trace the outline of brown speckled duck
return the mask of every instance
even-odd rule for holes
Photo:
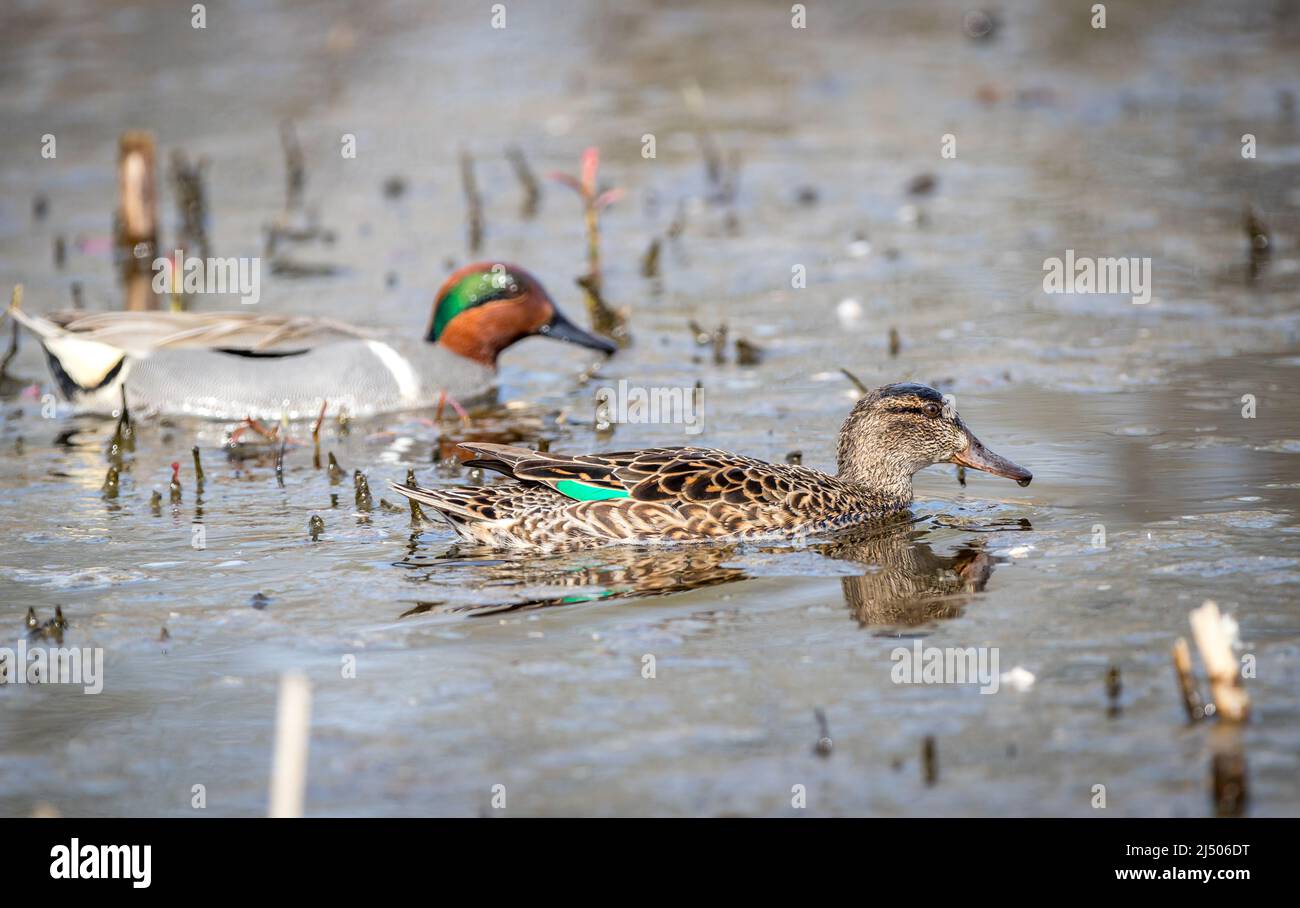
[[[394,484],[397,491],[439,511],[462,537],[496,547],[538,549],[618,543],[786,538],[832,532],[908,508],[912,501],[912,475],[931,464],[949,462],[1011,478],[1024,487],[1033,479],[1029,471],[986,449],[934,388],[904,382],[878,388],[858,401],[839,432],[837,475],[801,466],[769,463],[741,455],[705,448],[665,448],[576,456],[539,452],[507,445],[471,443],[460,445],[475,456],[466,465],[494,470],[516,481],[472,488],[427,488]]]

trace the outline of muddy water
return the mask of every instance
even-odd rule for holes
[[[456,152],[473,152],[485,201],[486,255],[527,264],[575,316],[582,243],[578,201],[553,185],[531,221],[502,149],[518,143],[538,172],[575,169],[582,146],[601,145],[604,178],[630,192],[604,219],[608,297],[632,310],[635,344],[588,376],[583,352],[531,339],[503,357],[501,405],[464,428],[426,413],[326,429],[322,447],[369,477],[377,499],[412,466],[424,483],[474,480],[436,462],[456,438],[546,440],[562,451],[694,442],[831,467],[835,432],[853,397],[842,366],[871,384],[907,378],[938,384],[988,446],[1034,470],[1033,486],[935,468],[918,477],[915,514],[836,542],[650,552],[628,549],[529,558],[459,547],[441,526],[413,532],[405,512],[357,512],[350,482],[333,487],[305,444],[288,447],[281,488],[267,450],[229,459],[222,425],[140,424],[115,500],[101,495],[113,425],[41,411],[50,378],[30,343],[12,364],[0,445],[0,646],[16,646],[27,610],[67,615],[64,644],[104,649],[103,693],[50,686],[0,686],[0,812],[193,815],[194,785],[205,786],[208,813],[264,812],[277,675],[303,669],[315,687],[307,810],[319,814],[492,814],[492,785],[506,785],[508,814],[789,814],[793,785],[806,785],[808,814],[1093,814],[1094,785],[1105,785],[1109,815],[1208,815],[1212,753],[1236,747],[1247,756],[1253,816],[1300,811],[1300,613],[1300,401],[1296,245],[1300,132],[1294,120],[1296,16],[1284,5],[1111,4],[1107,30],[1091,30],[1083,13],[1007,3],[991,40],[962,36],[962,6],[816,4],[806,31],[791,30],[787,6],[654,4],[618,13],[589,4],[510,4],[506,29],[491,30],[485,10],[381,2],[353,15],[340,5],[277,4],[263,16],[210,5],[206,30],[157,7],[79,3],[4,12],[0,274],[25,283],[30,310],[66,308],[74,280],[91,310],[123,304],[106,248],[117,134],[134,126],[208,160],[214,252],[255,256],[285,197],[277,121],[294,119],[307,157],[306,202],[335,238],[293,246],[293,262],[335,266],[331,276],[266,275],[259,307],[333,315],[404,334],[420,330],[434,288],[451,264],[468,260]],[[1254,664],[1255,720],[1240,731],[1184,723],[1168,649],[1205,598],[1233,613]],[[627,424],[598,437],[590,422],[596,389],[623,379],[637,386],[704,387],[705,429]],[[936,647],[996,647],[1001,671],[1033,674],[1031,686],[895,685],[890,651],[915,639]],[[1042,261],[1066,253],[1151,257],[1154,299],[1043,293]],[[718,201],[701,156],[691,84],[723,161],[740,156],[734,198]],[[691,320],[763,347],[758,366],[718,363],[687,326]],[[1252,282],[1241,220],[1252,202],[1273,229],[1271,260]],[[663,249],[661,279],[640,278],[639,255],[682,211],[686,229]],[[182,502],[168,503],[170,462],[182,463]],[[206,484],[196,495],[189,450],[200,444]],[[920,750],[933,737],[938,773],[928,784]],[[819,757],[817,709],[824,712],[832,753]],[[1122,672],[1117,705],[1105,693],[1109,666]],[[1242,133],[1258,137],[1258,159],[1240,158]],[[908,194],[909,179],[934,175],[930,193]],[[58,158],[39,158],[43,134],[57,136]],[[217,311],[235,300],[200,296],[195,307]],[[357,158],[339,155],[342,134],[357,136]],[[956,137],[957,158],[938,157],[943,134]],[[62,268],[50,261],[56,235],[69,250]],[[49,198],[46,218],[31,215],[35,193]],[[644,134],[656,135],[657,157],[641,157]],[[406,181],[398,199],[382,191],[391,176]]]

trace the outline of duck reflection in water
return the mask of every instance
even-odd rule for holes
[[[401,565],[416,572],[412,580],[439,582],[451,572],[474,571],[475,586],[496,594],[495,601],[466,605],[420,600],[400,615],[435,614],[482,615],[593,602],[660,596],[750,579],[744,564],[746,552],[776,555],[798,551],[798,547],[729,544],[600,548],[518,557],[495,550],[454,546],[441,557],[421,560],[417,542]],[[911,627],[960,616],[975,595],[983,591],[996,564],[979,533],[1002,529],[1026,530],[1027,522],[967,529],[969,538],[949,554],[938,554],[927,540],[935,534],[935,527],[918,527],[915,518],[897,517],[860,526],[849,534],[810,544],[808,549],[829,558],[862,564],[863,573],[840,578],[849,614],[862,626]],[[528,590],[539,587],[562,588],[566,591],[554,595],[528,596]],[[510,597],[509,589],[517,589],[521,595]]]
[[[909,521],[890,526],[860,529],[853,534],[813,547],[827,557],[870,565],[877,568],[860,575],[843,577],[841,582],[846,603],[852,616],[863,626],[890,626],[913,627],[934,621],[959,617],[976,594],[984,591],[996,563],[995,557],[985,551],[984,540],[978,536],[957,548],[951,555],[939,555],[923,539],[929,531],[916,531]]]

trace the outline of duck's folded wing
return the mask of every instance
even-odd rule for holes
[[[160,348],[194,348],[256,354],[283,354],[304,351],[327,343],[372,336],[364,330],[332,319],[304,316],[231,312],[211,313],[144,311],[83,312],[66,311],[23,319],[25,323],[43,321],[58,332],[109,345],[135,355],[142,355]]]
[[[839,484],[835,479],[800,466],[773,464],[719,450],[703,448],[664,448],[576,456],[537,452],[513,446],[465,442],[461,446],[476,456],[466,464],[496,470],[521,481],[543,484],[574,500],[596,500],[618,498],[676,504],[725,502],[733,505],[782,503],[803,492],[812,493]]]

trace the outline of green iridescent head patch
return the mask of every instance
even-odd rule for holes
[[[487,269],[468,274],[454,284],[436,301],[434,314],[427,340],[435,343],[454,318],[467,310],[494,300],[516,297],[525,292],[527,288],[522,277],[510,271],[506,266],[498,264]]]

